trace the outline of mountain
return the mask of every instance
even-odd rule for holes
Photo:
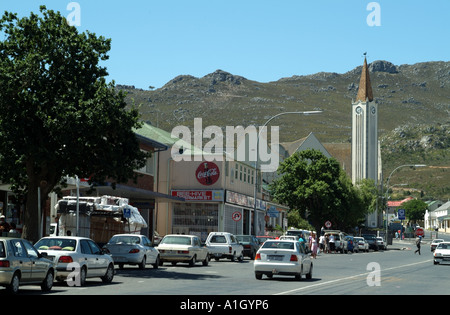
[[[127,99],[130,103],[139,104],[143,120],[149,121],[160,128],[170,131],[177,125],[187,126],[193,130],[194,118],[202,118],[203,128],[214,124],[221,127],[230,126],[263,125],[269,118],[278,113],[292,111],[322,110],[323,114],[311,116],[288,115],[272,120],[271,125],[280,125],[280,142],[290,142],[306,136],[312,131],[322,143],[336,143],[349,142],[351,135],[351,103],[356,98],[362,65],[343,74],[326,72],[322,72],[310,75],[296,75],[266,83],[254,81],[222,70],[217,70],[200,78],[189,75],[179,75],[157,90],[144,90],[125,85],[118,85],[117,88],[128,92]],[[384,149],[384,141],[390,141],[389,134],[406,126],[427,126],[432,129],[438,126],[448,127],[450,107],[450,62],[437,61],[397,66],[387,61],[379,60],[369,64],[370,75],[374,98],[379,110],[379,135]],[[386,158],[387,162],[383,161],[383,169],[392,170],[401,161]],[[450,165],[448,154],[443,160],[437,161],[441,165]],[[433,150],[448,150],[448,148],[433,148]],[[450,136],[447,129],[446,137]]]

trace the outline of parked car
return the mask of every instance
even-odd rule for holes
[[[244,250],[243,255],[250,258],[252,260],[253,260],[260,246],[261,245],[256,237],[252,235],[236,235],[236,238],[241,245],[242,245]]]
[[[197,261],[202,261],[202,266],[207,266],[209,263],[209,251],[206,247],[202,245],[199,238],[193,235],[182,235],[170,234],[172,235],[167,235],[162,239],[157,248],[160,254],[160,266],[165,262],[171,262],[173,266],[180,262],[188,262],[191,267],[195,265]]]
[[[109,254],[111,254],[114,261],[114,264],[119,265],[119,268],[123,268],[124,264],[138,265],[140,269],[144,269],[147,264],[151,264],[154,268],[158,268],[159,264],[159,251],[151,246],[151,242],[145,235],[129,234],[118,234],[113,236],[103,248],[107,250]]]
[[[92,239],[84,237],[66,236],[59,236],[55,237],[45,237],[40,240],[34,245],[41,254],[46,254],[49,259],[53,260],[56,270],[56,281],[66,281],[68,285],[75,286],[84,286],[87,278],[100,277],[104,283],[111,283],[114,276],[114,262],[111,256],[105,253]]]
[[[299,237],[298,236],[290,235],[281,235],[279,238],[279,240],[290,240],[299,241]]]
[[[369,245],[369,249],[374,249],[372,250],[378,251],[379,249],[376,238],[376,236],[371,234],[364,234],[363,236],[365,240],[366,240]]]
[[[359,252],[360,251],[363,251],[368,252],[369,250],[369,245],[366,240],[362,237],[354,237],[354,242],[357,243]]]
[[[205,243],[209,251],[211,256],[217,261],[221,258],[227,258],[232,260],[230,261],[243,261],[243,246],[241,245],[233,234],[226,232],[210,232],[207,238]]]
[[[382,237],[376,237],[377,244],[379,249],[386,250],[387,248],[386,243],[385,245],[384,241]]]
[[[439,243],[444,242],[444,240],[442,239],[436,239],[432,240],[432,241],[430,245],[431,248],[431,252],[433,252],[436,248]]]
[[[313,265],[310,256],[306,254],[303,247],[298,241],[286,240],[267,240],[257,252],[254,262],[254,271],[256,279],[260,280],[264,274],[271,279],[275,275],[294,275],[297,280],[301,279],[302,275],[305,275],[308,280],[312,278]]]
[[[450,262],[450,242],[440,242],[437,246],[433,254],[433,263],[435,264],[439,264],[445,262]]]
[[[55,271],[53,262],[45,257],[45,254],[40,254],[30,242],[24,239],[7,237],[0,237],[0,286],[5,287],[8,292],[14,294],[18,293],[20,285],[40,284],[42,291],[50,291],[53,286]]]
[[[325,237],[333,235],[335,243],[335,251],[338,252],[338,251],[342,253],[347,252],[347,242],[345,239],[346,234],[338,230],[326,230],[325,229],[324,234]]]

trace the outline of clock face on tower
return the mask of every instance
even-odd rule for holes
[[[362,112],[362,108],[359,106],[357,106],[355,110],[355,111],[357,114],[361,114]]]
[[[371,113],[374,115],[376,113],[376,109],[373,105],[371,108]]]

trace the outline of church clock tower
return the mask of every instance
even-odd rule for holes
[[[377,184],[378,180],[378,156],[379,152],[378,147],[378,110],[377,105],[374,101],[367,62],[365,57],[362,71],[356,101],[352,103],[352,181],[354,185],[361,180],[367,178],[372,178]]]

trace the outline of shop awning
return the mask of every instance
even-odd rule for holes
[[[132,187],[124,185],[116,184],[115,190],[109,182],[106,186],[96,186],[94,194],[97,195],[111,195],[136,200],[144,200],[153,199],[157,202],[183,202],[186,200],[184,198],[178,197],[173,196],[162,193],[147,190],[139,188]],[[88,190],[88,189],[80,187],[80,192]]]

